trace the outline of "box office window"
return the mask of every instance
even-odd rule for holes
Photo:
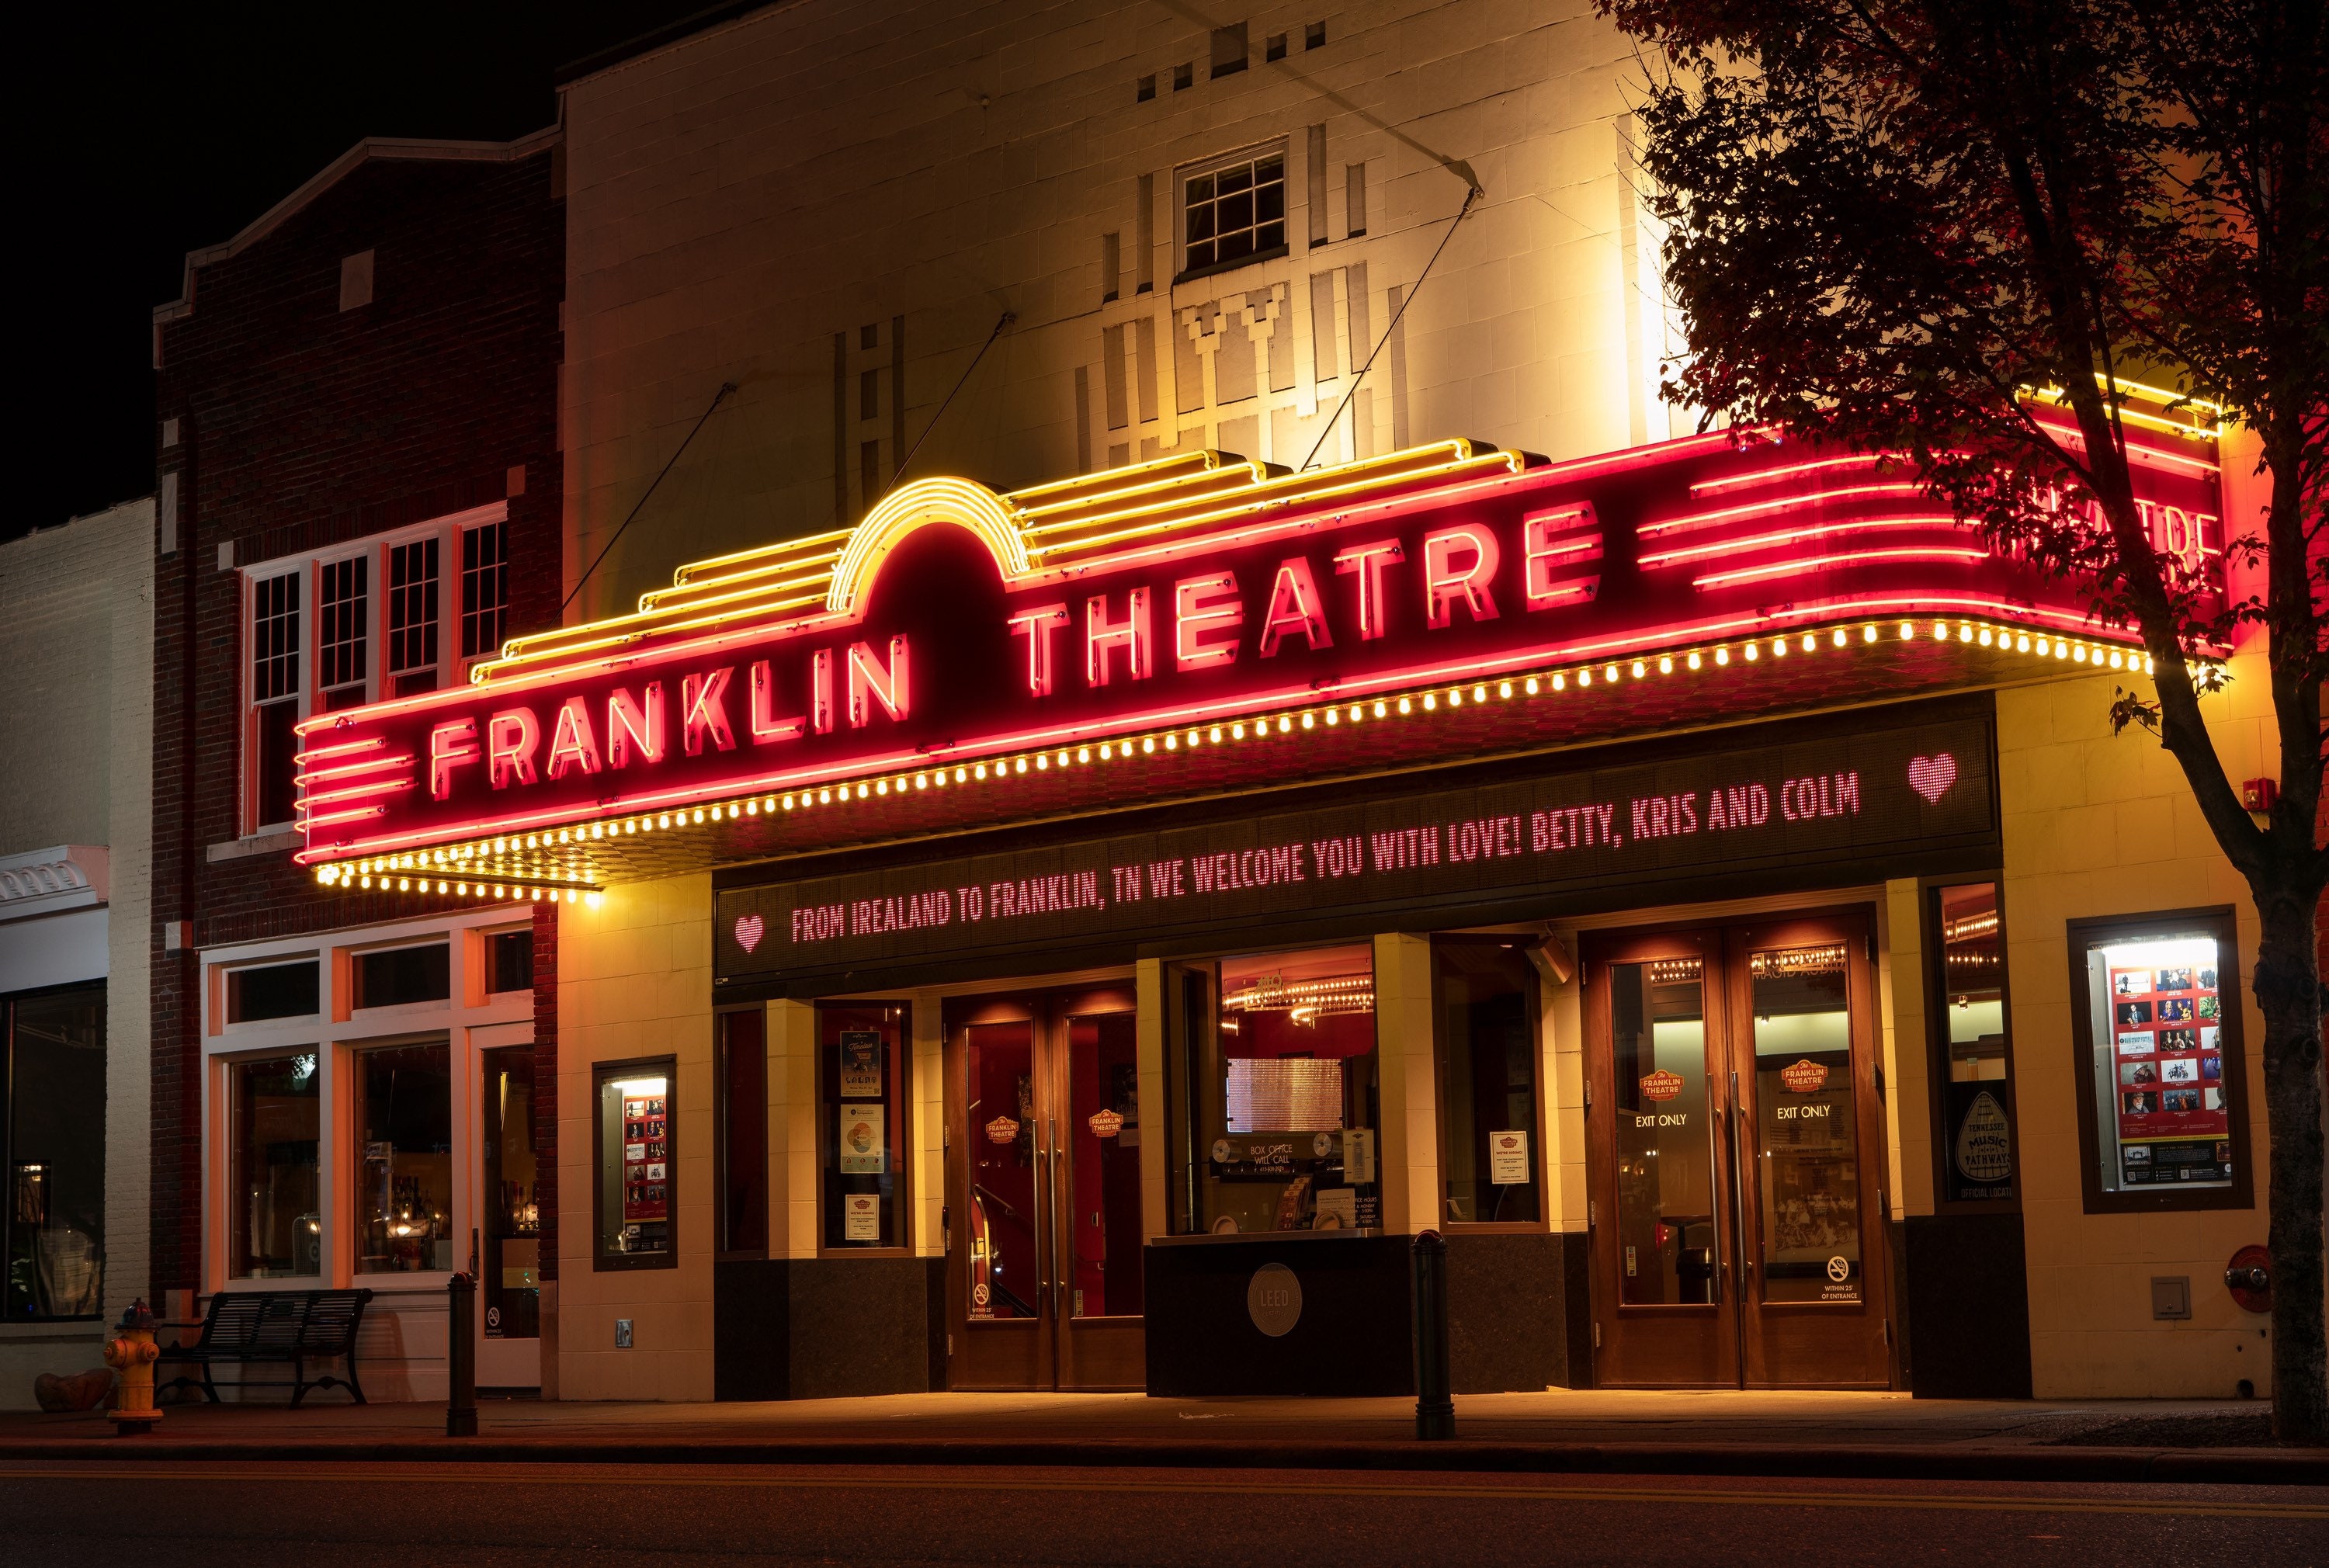
[[[99,1315],[102,1285],[106,1089],[106,994],[102,985],[0,1000],[0,1041],[5,1045],[5,1077],[0,1077],[0,1149],[7,1178],[7,1205],[0,1214],[0,1246],[6,1270],[0,1315],[13,1320],[74,1319]]]
[[[1535,977],[1523,947],[1512,942],[1443,937],[1433,944],[1436,1055],[1442,1111],[1443,1220],[1451,1224],[1535,1224],[1543,1218],[1538,1115],[1540,1053]]]
[[[2235,925],[2229,910],[2070,923],[2077,1055],[2083,1089],[2080,1121],[2089,1210],[2250,1206]]]
[[[356,1141],[354,1201],[359,1273],[450,1270],[459,1266],[452,1227],[452,1089],[449,1044],[439,1041],[361,1049],[355,1053],[354,1122]]]
[[[1377,1143],[1379,1097],[1372,948],[1353,946],[1226,958],[1212,963],[1170,965],[1166,972],[1167,1028],[1174,1084],[1171,1154],[1173,1229],[1181,1234],[1380,1228]]]
[[[820,1118],[822,1244],[827,1249],[853,1251],[905,1247],[905,1054],[910,1028],[910,1009],[902,1004],[834,1004],[817,1007]]]
[[[674,1061],[667,1057],[640,1063],[602,1064],[593,1068],[594,1137],[598,1178],[594,1193],[594,1260],[598,1269],[675,1266],[674,1224],[676,1192],[676,1104],[674,1091]]]
[[[359,1009],[442,1000],[449,999],[449,944],[441,942],[422,945],[363,952],[354,954],[352,966],[354,985],[353,1007]]]
[[[229,1123],[229,1272],[231,1277],[255,1279],[313,1276],[321,1273],[321,1226],[318,1160],[320,1120],[318,1056],[312,1049],[284,1056],[231,1062],[227,1068],[226,1097]]]
[[[718,1168],[717,1251],[765,1253],[768,1244],[768,1099],[765,1013],[758,1007],[715,1015],[716,1161]]]
[[[1947,1203],[2010,1202],[2016,1195],[2013,1075],[2000,888],[1993,880],[1934,887],[1928,891],[1935,1006],[1935,1103],[1939,1196]]]

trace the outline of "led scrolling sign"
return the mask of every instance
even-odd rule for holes
[[[317,717],[301,724],[302,862],[380,864],[428,847],[608,824],[619,831],[709,803],[806,803],[855,782],[965,784],[1006,756],[1089,755],[1125,737],[1189,731],[1324,705],[1357,721],[1404,694],[1452,683],[1525,681],[1528,693],[1643,673],[1643,661],[1755,659],[1761,640],[1816,633],[1837,646],[1902,636],[1991,638],[2051,658],[2141,662],[2131,636],[2090,626],[2075,595],[1985,544],[1877,456],[1826,455],[1721,434],[1555,465],[1454,442],[1296,476],[1207,452],[1004,495],[957,479],[904,485],[855,529],[685,568],[635,615],[517,640],[466,687]],[[2164,441],[2138,449],[2143,501],[2160,546],[2206,568],[2223,548],[2212,447]]]

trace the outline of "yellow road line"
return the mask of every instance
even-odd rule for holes
[[[902,1476],[698,1475],[655,1464],[616,1476],[526,1468],[528,1484],[590,1487],[629,1484],[712,1488],[1070,1493],[1149,1496],[1231,1496],[1528,1501],[1684,1502],[1712,1506],[1837,1508],[1904,1508],[1933,1511],[2077,1514],[2329,1520],[2329,1505],[2212,1503],[2192,1499],[1988,1497],[1961,1495],[1724,1490],[1641,1488],[1267,1482],[1009,1479],[981,1471],[959,1479]],[[183,1470],[139,1461],[60,1460],[71,1469],[0,1469],[0,1480],[43,1480],[58,1479],[213,1481],[223,1479],[311,1483],[320,1478],[357,1476],[375,1481],[392,1472],[401,1483],[476,1481],[520,1467],[499,1464],[479,1467],[424,1461],[386,1461],[374,1465],[303,1464],[294,1468],[261,1468],[224,1461],[217,1468]]]

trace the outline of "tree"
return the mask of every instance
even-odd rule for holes
[[[2253,990],[2266,1024],[2261,1066],[2271,1137],[2269,1197],[2275,1431],[2284,1441],[2329,1442],[2329,1359],[2324,1359],[2323,992],[2313,941],[2329,859],[2315,837],[2324,775],[2324,602],[2329,602],[2324,479],[2329,479],[2329,49],[2322,5],[2243,0],[2213,8],[2117,0],[1597,0],[1645,49],[1644,165],[1664,222],[1666,284],[1687,322],[1688,351],[1667,374],[1668,399],[1801,438],[1908,457],[1931,493],[2008,549],[2079,585],[2100,622],[2136,628],[2153,661],[2154,691],[2119,690],[2111,718],[2151,729],[2180,765],[2218,845],[2248,882],[2262,926]],[[2188,559],[2159,548],[2135,502],[2126,438],[2131,387],[2146,382],[2218,405],[2258,443],[2269,498],[2259,517],[2227,518],[2227,558],[2264,570],[2265,592],[2234,602]],[[2279,800],[2261,823],[2242,809],[2201,716],[2215,676],[2205,653],[2260,625],[2277,723]]]

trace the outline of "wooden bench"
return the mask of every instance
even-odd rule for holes
[[[158,1359],[196,1363],[200,1376],[182,1375],[162,1385],[159,1391],[199,1384],[210,1403],[220,1402],[211,1368],[219,1363],[288,1365],[294,1373],[291,1380],[241,1380],[240,1387],[291,1387],[296,1409],[310,1389],[333,1386],[348,1387],[357,1404],[368,1403],[357,1379],[355,1340],[371,1289],[294,1291],[219,1291],[212,1296],[199,1338],[193,1345],[166,1347]],[[338,1358],[346,1361],[346,1377],[306,1376],[307,1363]]]

